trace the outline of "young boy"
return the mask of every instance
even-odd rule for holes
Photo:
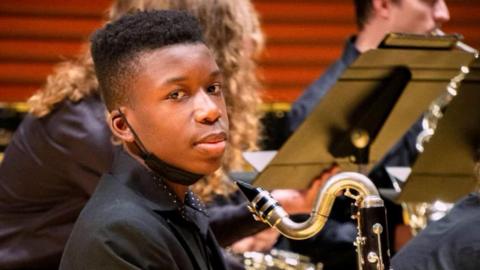
[[[117,152],[111,171],[103,176],[95,192],[78,218],[63,255],[60,269],[226,269],[216,241],[208,226],[208,219],[201,204],[189,190],[189,186],[205,175],[212,173],[220,166],[226,143],[228,128],[228,122],[222,90],[222,76],[209,50],[202,41],[201,30],[196,20],[186,13],[177,11],[148,11],[125,16],[101,29],[93,36],[91,50],[102,95],[109,112],[108,123],[114,135],[121,140],[124,149]]]

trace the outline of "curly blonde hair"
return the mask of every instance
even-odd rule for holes
[[[260,130],[260,87],[256,74],[256,57],[262,52],[264,43],[263,34],[260,28],[258,16],[249,0],[117,0],[109,11],[110,20],[114,20],[127,13],[138,10],[159,9],[172,9],[187,10],[199,20],[204,30],[205,43],[213,50],[217,63],[223,72],[225,80],[225,96],[230,123],[229,146],[226,151],[222,168],[213,174],[199,181],[192,189],[205,200],[209,200],[215,194],[227,194],[235,189],[226,176],[226,172],[245,169],[246,165],[242,157],[242,151],[257,150]],[[88,51],[76,60],[61,63],[54,74],[48,77],[46,86],[28,100],[32,113],[40,117],[46,115],[54,109],[55,105],[65,99],[80,101],[84,96],[97,93],[98,84],[95,77],[92,60]]]
[[[48,114],[61,102],[66,99],[76,102],[80,100],[84,97],[97,92],[98,90],[98,84],[95,73],[92,59],[89,50],[85,48],[85,53],[72,60],[63,62],[57,65],[54,70],[54,73],[48,76],[45,84],[42,88],[29,98],[28,102],[30,113],[38,117],[42,117]]]

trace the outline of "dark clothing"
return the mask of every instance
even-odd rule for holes
[[[455,205],[445,217],[437,221],[430,224],[414,238],[403,247],[392,259],[392,265],[395,270],[475,270],[480,269],[480,232],[479,228],[480,220],[480,195],[477,193],[473,193],[458,201]]]
[[[245,237],[251,236],[269,227],[265,223],[254,220],[253,216],[247,207],[248,202],[245,197],[239,190],[227,196],[216,196],[212,202],[208,204],[208,212],[210,216],[210,226],[221,246],[224,247],[229,246],[235,242]]]
[[[315,263],[320,262],[324,265],[323,269],[328,270],[336,269],[337,270],[355,270],[357,265],[357,258],[353,242],[357,233],[355,224],[352,222],[340,222],[330,217],[325,224],[325,225],[319,233],[313,237],[305,240],[292,240],[281,237],[275,247],[282,249],[287,249],[297,253],[305,255],[310,257],[311,261]]]
[[[57,269],[64,246],[75,220],[95,188],[102,173],[110,167],[113,156],[113,149],[110,132],[105,122],[105,108],[97,95],[88,97],[77,103],[66,101],[60,104],[53,112],[40,119],[28,114],[17,130],[5,153],[5,157],[0,166],[0,269],[6,269]]]
[[[195,197],[186,196],[184,205],[180,209],[170,191],[156,184],[152,173],[121,149],[116,155],[111,172],[103,176],[96,190],[78,218],[63,254],[60,269],[183,269],[226,269],[220,249],[208,225],[208,217]]]
[[[335,63],[331,65],[323,75],[306,88],[302,95],[296,100],[287,116],[287,120],[290,133],[293,133],[315,107],[323,97],[332,87],[337,81],[345,70],[356,60],[360,53],[355,47],[354,42],[355,38],[351,37],[346,43],[341,57]]]

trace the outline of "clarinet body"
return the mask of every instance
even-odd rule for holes
[[[336,196],[342,192],[348,197],[354,199],[352,218],[357,221],[357,236],[354,243],[357,251],[358,269],[365,270],[390,270],[390,253],[388,240],[386,214],[383,201],[380,197],[376,188],[369,178],[361,174],[352,172],[344,172],[333,176],[328,180],[318,194],[309,218],[305,221],[298,223],[291,220],[286,212],[268,192],[260,188],[255,188],[247,184],[236,182],[240,189],[250,201],[249,208],[254,215],[255,219],[262,221],[277,229],[282,234],[288,238],[295,239],[307,239],[318,233],[323,227],[327,220]]]
[[[358,224],[358,232],[355,244],[357,248],[359,269],[377,270],[390,269],[390,254],[388,238],[388,232],[386,216],[386,211],[382,200],[378,198],[369,198],[374,200],[371,200],[364,206],[359,208],[357,220]]]

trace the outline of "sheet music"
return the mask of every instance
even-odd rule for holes
[[[405,182],[410,174],[411,174],[412,170],[410,167],[386,167],[387,172],[398,180],[403,183],[405,183]]]
[[[255,151],[253,152],[243,152],[243,156],[246,161],[258,172],[262,172],[265,168],[275,156],[277,153],[277,151]]]

